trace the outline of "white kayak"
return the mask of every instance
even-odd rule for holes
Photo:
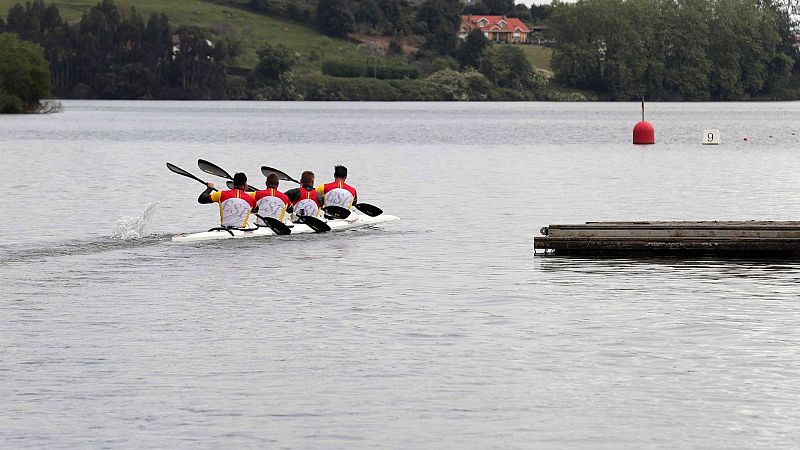
[[[171,241],[180,242],[189,242],[213,240],[264,237],[277,235],[268,227],[263,226],[250,230],[243,230],[233,229],[229,230],[215,229],[210,231],[191,233],[186,233],[173,236]],[[336,219],[324,221],[333,231],[375,226],[394,221],[398,221],[400,217],[384,214],[373,217],[362,214],[353,213],[351,216],[345,219]],[[296,234],[315,233],[313,229],[303,224],[290,225],[292,235]]]

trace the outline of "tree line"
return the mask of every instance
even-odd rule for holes
[[[18,3],[10,9],[4,23],[0,23],[0,32],[14,33],[23,39],[40,45],[50,66],[52,93],[59,98],[145,99],[205,99],[224,98],[226,83],[226,64],[231,63],[238,53],[237,46],[198,27],[173,27],[166,15],[152,13],[146,21],[134,7],[120,9],[112,0],[103,0],[83,15],[77,24],[72,25],[63,20],[56,5],[46,5],[43,0],[34,0],[23,5]]]
[[[792,45],[797,34],[796,25],[782,3],[775,0],[581,0],[576,3],[555,3],[549,20],[550,34],[557,43],[551,62],[556,81],[566,86],[593,91],[611,99],[628,100],[644,97],[668,100],[741,100],[751,98],[796,98],[800,88],[800,54]]]
[[[408,0],[318,0],[315,4],[309,1],[295,0],[247,0],[247,8],[255,12],[282,17],[304,23],[316,25],[321,32],[336,37],[345,37],[348,33],[357,32],[373,35],[397,36],[424,35],[429,27],[415,18],[420,8],[419,3],[412,3]],[[547,17],[552,9],[550,5],[535,5],[516,4],[514,0],[480,0],[469,4],[459,1],[441,3],[433,6],[444,13],[451,7],[455,7],[459,14],[490,15],[505,15],[518,18],[524,21],[540,22]]]
[[[593,92],[605,99],[722,100],[800,97],[800,53],[793,47],[796,25],[778,0],[590,0],[524,8],[510,0],[485,0],[465,6],[460,0],[427,0],[413,5],[404,0],[319,0],[313,13],[301,10],[329,34],[342,36],[369,19],[372,32],[398,37],[408,32],[419,39],[420,51],[407,59],[398,55],[379,64],[360,61],[322,61],[322,76],[304,74],[295,81],[291,73],[299,55],[285,45],[266,43],[258,53],[259,61],[248,77],[246,86],[225,73],[240,51],[236,44],[203,28],[182,26],[174,29],[166,15],[153,13],[145,20],[135,8],[120,8],[111,0],[104,0],[85,13],[75,25],[63,21],[56,6],[35,0],[11,8],[5,21],[0,20],[0,32],[13,33],[42,47],[49,69],[53,95],[63,98],[192,99],[242,98],[271,99],[367,99],[377,91],[380,98],[433,99],[443,93],[446,99],[560,99],[542,76],[535,71],[517,45],[493,45],[477,29],[460,41],[457,36],[462,14],[508,14],[528,10],[532,21],[545,23],[556,44],[551,65],[558,86]],[[23,48],[7,39],[3,42],[18,52]],[[10,87],[0,93],[7,101]],[[433,82],[439,90],[429,89]]]

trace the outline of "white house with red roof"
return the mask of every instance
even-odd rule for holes
[[[477,29],[481,30],[488,39],[497,42],[522,44],[528,42],[528,38],[531,30],[518,18],[509,18],[505,16],[499,16],[463,15],[459,32],[459,38],[464,39],[472,31]]]

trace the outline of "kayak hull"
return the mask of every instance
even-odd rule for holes
[[[193,242],[213,240],[238,239],[261,237],[276,236],[269,227],[259,227],[253,230],[217,230],[193,233],[186,233],[173,236],[171,241],[178,242]],[[400,219],[395,216],[384,214],[374,217],[367,216],[362,214],[354,214],[346,219],[336,219],[326,221],[327,225],[334,231],[366,227],[378,226],[390,222],[398,221]],[[314,233],[314,230],[307,226],[302,224],[294,224],[291,229],[291,235],[300,234]]]

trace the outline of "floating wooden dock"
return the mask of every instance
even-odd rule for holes
[[[540,230],[542,236],[534,237],[534,249],[546,254],[565,255],[707,255],[740,257],[761,256],[800,256],[800,221],[654,221],[650,222],[588,222],[584,224],[550,225]]]

